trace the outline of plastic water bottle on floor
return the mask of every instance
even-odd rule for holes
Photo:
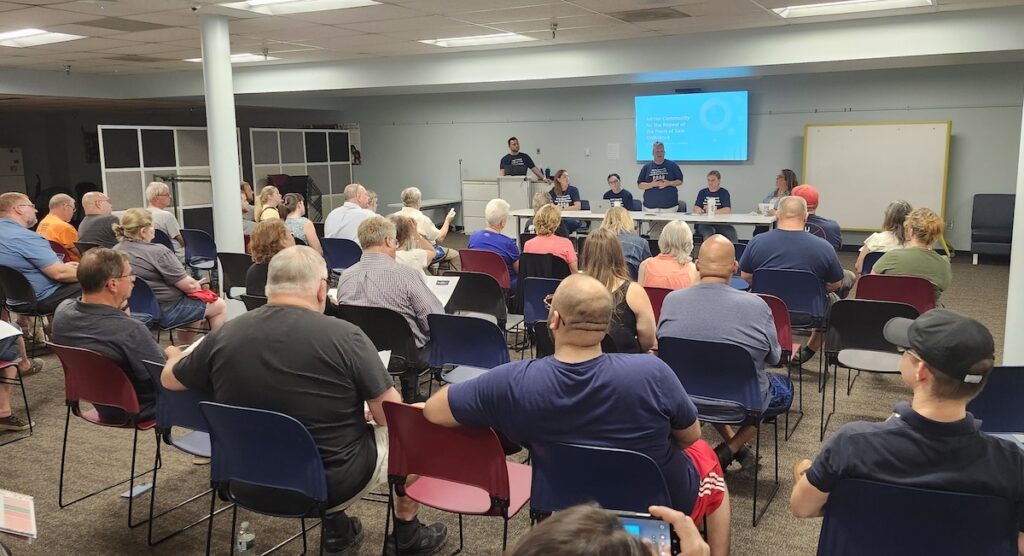
[[[238,533],[236,549],[239,552],[254,550],[256,537],[254,532],[248,521],[242,522],[242,523]]]

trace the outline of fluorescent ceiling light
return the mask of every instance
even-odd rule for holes
[[[83,36],[60,33],[54,33],[39,29],[29,28],[4,33],[0,33],[0,46],[21,48],[74,40],[84,38]]]
[[[790,18],[833,15],[855,13],[882,10],[930,6],[934,5],[934,0],[839,0],[839,1],[802,5],[791,6],[772,9],[775,13],[784,18]]]
[[[278,60],[281,58],[270,56],[265,56],[261,54],[245,53],[240,53],[238,54],[232,54],[230,58],[232,63],[245,63],[260,62],[274,60]],[[203,58],[193,58],[191,59],[186,59],[183,61],[201,63]]]
[[[453,47],[462,47],[503,44],[533,41],[537,39],[536,38],[509,32],[495,34],[472,36],[436,39],[420,40],[421,43],[439,46],[448,48]]]
[[[381,4],[374,0],[248,0],[246,1],[231,2],[220,4],[224,7],[258,13],[264,15],[282,15],[370,6]]]

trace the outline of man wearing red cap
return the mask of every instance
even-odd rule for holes
[[[811,232],[817,228],[819,228],[824,232],[825,238],[837,252],[842,248],[842,235],[839,224],[835,221],[830,219],[824,218],[815,213],[819,203],[819,195],[817,190],[811,184],[803,184],[793,188],[792,195],[799,196],[805,199],[808,207],[808,215],[806,225],[807,231]]]
[[[913,320],[901,318],[890,319],[883,330],[886,340],[904,349],[898,368],[904,383],[913,390],[912,402],[896,404],[892,417],[881,423],[853,422],[845,425],[827,441],[813,463],[805,459],[794,468],[795,484],[791,497],[791,511],[797,517],[822,517],[830,493],[841,480],[848,478],[866,479],[897,485],[972,494],[996,496],[1010,500],[1017,509],[1018,547],[1024,547],[1024,476],[1024,452],[1014,442],[981,433],[978,423],[966,409],[967,405],[984,387],[994,362],[994,341],[988,330],[977,321],[947,309],[934,309]]]

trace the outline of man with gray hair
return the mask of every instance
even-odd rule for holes
[[[212,332],[189,354],[171,356],[164,368],[160,382],[170,390],[192,389],[210,394],[217,402],[284,413],[300,421],[310,431],[323,457],[328,489],[328,514],[323,523],[322,549],[329,554],[356,554],[363,537],[360,519],[347,516],[344,511],[387,477],[388,439],[383,401],[402,401],[370,340],[355,325],[323,314],[327,298],[327,273],[325,260],[308,246],[292,246],[278,253],[270,262],[266,290],[269,300],[264,307],[244,314]],[[430,554],[445,542],[447,530],[443,524],[423,525],[417,519],[418,505],[406,497],[396,499],[396,545],[402,554]],[[244,486],[233,491],[241,499],[256,503],[276,495],[264,489]],[[365,402],[374,421],[368,424],[364,412]]]
[[[70,258],[66,262],[78,262],[81,257],[75,244],[78,239],[78,232],[70,222],[76,211],[75,200],[67,194],[60,193],[52,196],[48,204],[49,212],[39,223],[36,231],[46,239],[61,245],[69,254]]]
[[[386,308],[401,314],[408,323],[420,352],[420,365],[405,370],[401,377],[403,399],[408,403],[423,401],[418,390],[418,370],[426,367],[430,351],[429,342],[430,335],[427,314],[444,314],[444,309],[440,301],[428,288],[421,274],[414,269],[396,262],[395,255],[398,246],[395,224],[383,216],[375,216],[366,220],[359,226],[358,233],[363,254],[359,262],[345,270],[339,279],[337,299],[339,304]]]
[[[499,255],[506,264],[511,282],[511,288],[515,289],[517,285],[518,260],[520,253],[515,239],[504,235],[503,231],[507,224],[510,210],[510,204],[502,198],[489,200],[485,208],[485,216],[488,227],[474,232],[470,235],[467,248],[491,251]]]
[[[151,182],[144,191],[148,205],[147,210],[153,215],[154,228],[163,232],[173,241],[175,253],[179,260],[184,262],[184,242],[179,224],[172,212],[166,210],[172,201],[170,190],[167,184],[160,182]]]
[[[421,212],[422,198],[421,191],[416,187],[408,187],[402,191],[401,198],[404,207],[395,214],[411,218],[417,223],[417,232],[434,245],[436,254],[433,262],[452,262],[458,258],[458,252],[440,245],[445,239],[456,213],[453,207],[446,215],[441,228],[437,228],[431,220]]]
[[[91,191],[83,195],[82,204],[85,215],[78,228],[79,241],[93,243],[103,247],[112,248],[118,242],[113,232],[112,226],[119,223],[117,216],[112,215],[112,205],[108,196],[101,192]]]
[[[370,200],[368,193],[365,187],[357,183],[352,183],[345,187],[344,192],[345,201],[343,205],[332,210],[325,221],[324,230],[325,238],[338,239],[347,239],[359,243],[357,231],[360,224],[365,220],[375,215],[373,211],[369,210]]]

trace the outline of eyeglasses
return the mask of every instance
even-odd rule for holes
[[[116,279],[120,279],[129,278],[133,283],[136,279],[136,275],[134,273],[130,273],[125,275],[117,276]]]
[[[922,358],[915,352],[911,349],[908,348],[898,347],[898,351],[903,355],[909,355],[916,360],[922,361]]]
[[[780,175],[776,177],[777,181],[785,180],[786,178],[784,176]]]
[[[36,209],[35,205],[33,204],[18,204],[20,205],[15,205],[15,208],[24,207],[29,207],[35,209]]]
[[[550,310],[552,306],[553,294],[547,294],[543,299],[543,303],[545,307],[546,308]]]

